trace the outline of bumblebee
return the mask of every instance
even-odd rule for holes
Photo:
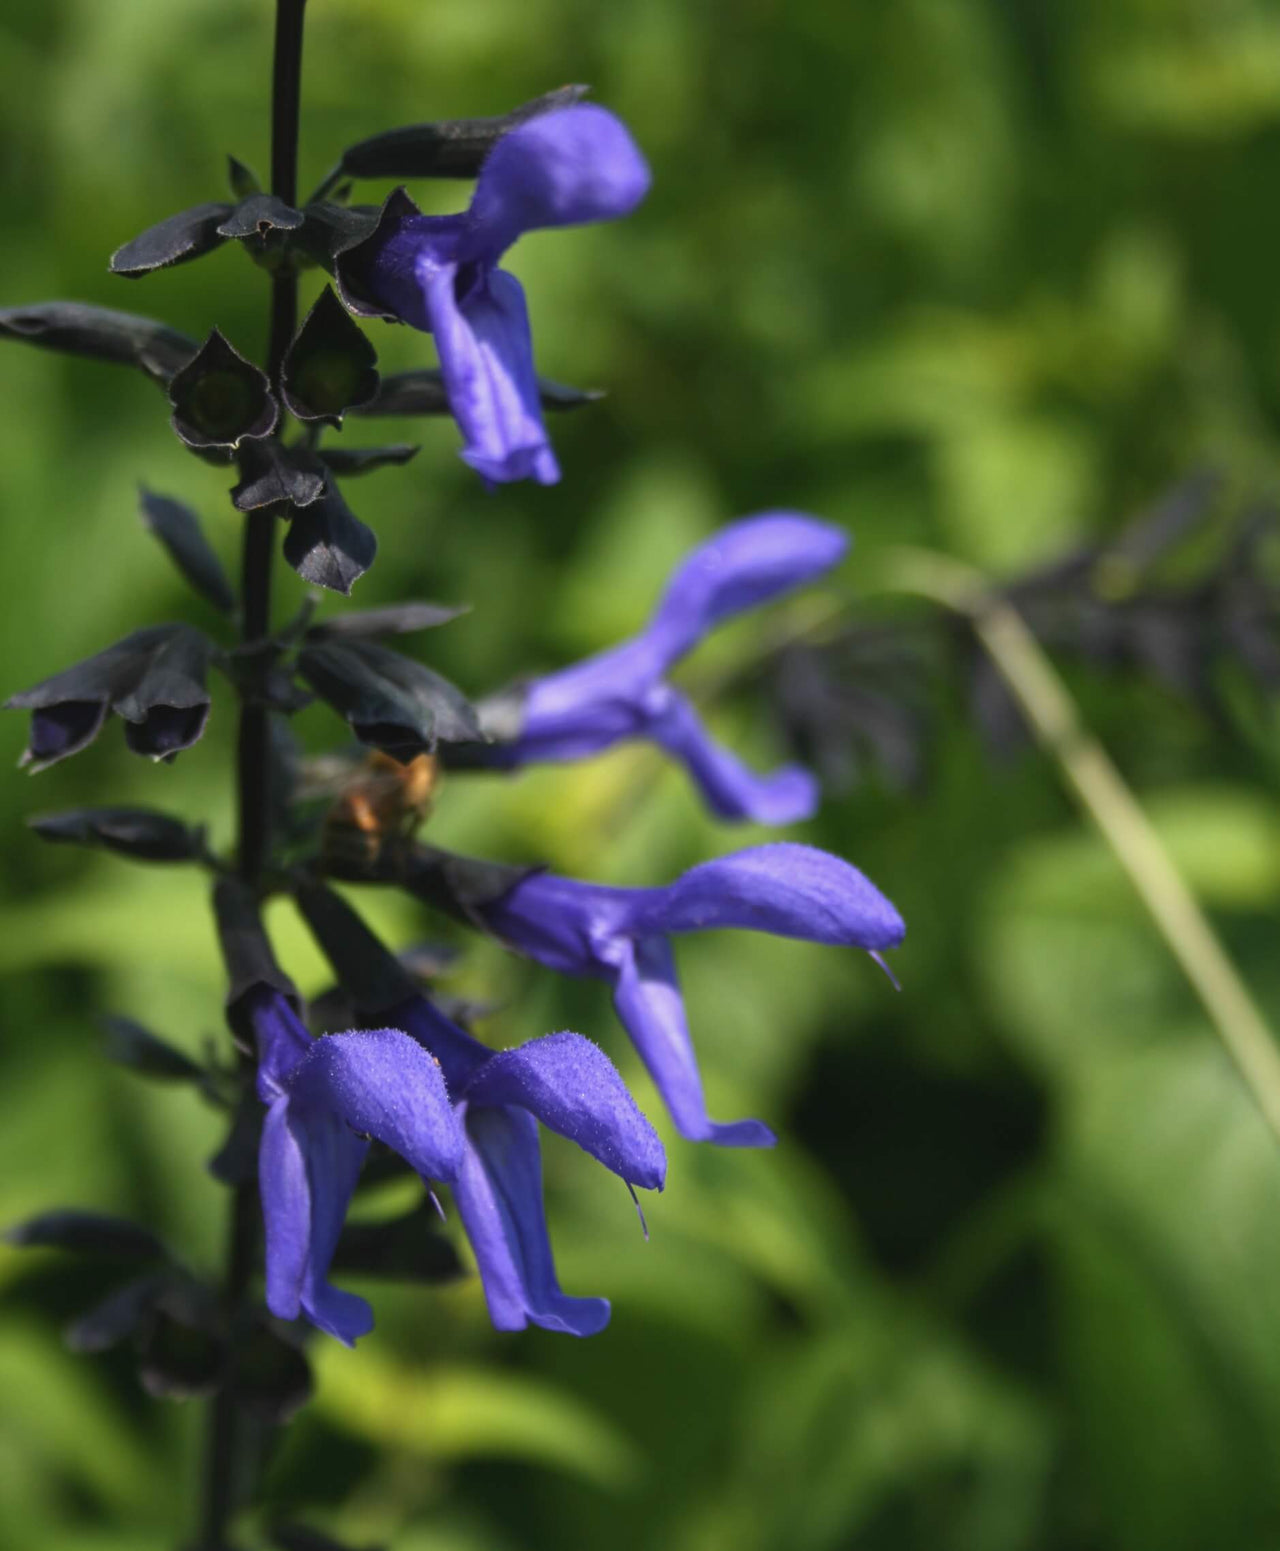
[[[423,753],[403,764],[378,750],[357,762],[342,760],[340,771],[329,761],[317,761],[309,771],[303,787],[308,796],[332,795],[334,799],[324,816],[320,833],[321,861],[339,871],[374,871],[387,846],[408,841],[428,816],[441,775],[436,757]]]

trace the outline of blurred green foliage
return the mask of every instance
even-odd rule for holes
[[[595,1341],[492,1335],[473,1279],[443,1292],[376,1288],[378,1331],[354,1353],[315,1346],[321,1390],[271,1467],[271,1503],[395,1551],[1022,1551],[1250,1551],[1280,1542],[1280,1158],[1122,875],[1033,752],[993,769],[956,700],[944,696],[926,786],[907,796],[865,783],[802,832],[868,870],[909,920],[897,997],[863,957],[737,936],[686,941],[680,956],[714,1113],[764,1115],[782,1134],[774,1154],[719,1154],[672,1140],[669,1190],[649,1205],[650,1243],[613,1179],[552,1138],[546,1150],[552,1234],[565,1286],[614,1299],[613,1326]],[[869,598],[884,545],[925,541],[1007,572],[1117,524],[1197,462],[1224,469],[1234,501],[1275,484],[1280,393],[1280,15],[1264,0],[737,0],[311,0],[304,102],[303,187],[318,180],[343,145],[396,122],[502,110],[564,80],[582,80],[629,121],[655,165],[651,200],[621,227],[533,236],[517,249],[543,371],[610,396],[553,426],[566,481],[481,492],[444,421],[386,428],[426,446],[418,461],[350,488],[382,547],[360,602],[417,594],[478,605],[430,642],[437,666],[477,693],[533,662],[564,662],[639,623],[672,560],[721,521],[775,504],[812,509],[857,532],[846,584]],[[219,1031],[218,962],[195,878],[37,847],[21,824],[30,807],[138,799],[208,820],[218,844],[229,840],[230,706],[221,701],[207,739],[169,771],[131,761],[115,734],[30,787],[15,773],[0,786],[1,1221],[69,1202],[154,1220],[199,1265],[215,1263],[224,1201],[204,1170],[218,1127],[187,1092],[148,1089],[101,1061],[96,1011],[127,1011],[193,1051]],[[0,19],[0,302],[67,296],[154,313],[199,336],[214,322],[251,354],[265,343],[265,285],[238,250],[135,283],[107,277],[107,253],[162,214],[222,193],[225,152],[265,170],[268,0],[9,0]],[[181,451],[150,383],[112,368],[6,345],[0,352],[0,523],[6,579],[0,638],[7,692],[149,620],[200,616],[136,521],[135,482],[195,499],[228,557],[238,539],[222,476]],[[55,1331],[101,1285],[89,1271],[74,1286],[51,1253],[0,1251],[0,1545],[66,1551],[167,1549],[186,1514],[198,1415],[141,1397],[124,1360],[70,1357]],[[1146,684],[1076,675],[1087,713],[1147,802],[1273,1020],[1280,1020],[1276,742],[1269,715],[1238,737]],[[700,857],[763,837],[710,825],[681,777],[641,750],[566,770],[448,784],[431,832],[440,842],[622,882],[657,883]],[[567,1026],[598,1037],[654,1106],[599,986],[565,985],[479,946],[456,984],[501,1004],[485,1031],[496,1044]],[[763,764],[779,747],[750,700],[717,710],[717,727]],[[309,991],[324,978],[314,951],[282,908],[281,953]],[[369,913],[401,943],[429,928],[404,902],[377,898]],[[384,366],[430,361],[423,336],[377,327]],[[464,186],[421,190],[433,209],[457,208]],[[0,723],[7,765],[25,736],[15,716]]]

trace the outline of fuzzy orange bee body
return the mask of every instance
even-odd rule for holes
[[[336,798],[323,819],[321,834],[321,858],[346,866],[363,864],[371,868],[381,857],[385,844],[409,839],[428,815],[440,778],[439,761],[424,752],[404,764],[377,750],[348,771],[336,789]]]

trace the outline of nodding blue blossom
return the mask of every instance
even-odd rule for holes
[[[464,437],[463,459],[490,483],[532,478],[545,485],[558,481],[560,473],[542,421],[527,310],[522,285],[497,262],[522,233],[535,229],[610,220],[628,214],[646,194],[651,179],[648,166],[624,125],[612,114],[593,104],[579,104],[537,116],[502,136],[482,167],[468,212],[449,216],[410,215],[381,226],[373,241],[349,253],[339,272],[407,324],[434,335],[449,405]]]
[[[486,764],[509,769],[541,761],[569,761],[586,757],[625,739],[648,739],[685,765],[714,814],[724,819],[783,825],[810,817],[819,801],[818,783],[805,768],[789,764],[767,775],[756,775],[710,737],[689,700],[665,680],[665,673],[719,623],[814,580],[837,564],[848,551],[849,539],[843,530],[801,514],[774,511],[731,523],[692,552],[674,573],[647,627],[636,637],[562,671],[535,680],[525,689],[518,732],[511,742],[491,744],[477,757]]]
[[[440,1067],[414,1038],[395,1028],[351,1032],[313,1039],[281,992],[263,986],[251,992],[245,1007],[259,1046],[258,1095],[267,1106],[258,1160],[265,1231],[267,1304],[273,1314],[286,1320],[303,1316],[349,1346],[373,1328],[372,1310],[362,1298],[328,1284],[327,1274],[371,1136],[382,1141],[406,1159],[425,1181],[454,1181],[463,1167],[465,1147],[461,1126],[449,1100]]]
[[[529,873],[502,897],[476,907],[487,926],[510,947],[560,973],[609,981],[618,1013],[683,1137],[737,1146],[772,1145],[775,1136],[763,1122],[751,1118],[723,1125],[708,1117],[670,943],[671,936],[701,930],[741,928],[825,944],[863,948],[874,953],[900,944],[906,929],[896,909],[861,873],[838,857],[793,842],[748,849],[695,867],[666,888],[614,888],[540,873]]]
[[[439,1060],[464,1133],[462,1162],[450,1186],[476,1259],[493,1325],[500,1330],[519,1330],[530,1324],[579,1336],[595,1334],[609,1322],[610,1304],[603,1298],[573,1298],[562,1293],[556,1277],[543,1209],[538,1121],[575,1142],[634,1188],[663,1189],[667,1162],[661,1140],[636,1105],[611,1061],[590,1041],[574,1033],[554,1033],[512,1049],[493,1052],[452,1023],[424,998],[414,997],[387,1014]]]

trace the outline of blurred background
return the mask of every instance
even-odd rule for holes
[[[353,1542],[405,1551],[1190,1551],[1280,1546],[1280,1155],[1116,863],[1066,797],[1056,768],[1023,739],[995,738],[964,633],[924,621],[924,666],[901,693],[873,663],[859,682],[897,704],[899,760],[832,758],[824,812],[793,835],[846,855],[896,901],[910,925],[896,993],[864,956],[730,933],[683,940],[678,953],[714,1115],[759,1114],[781,1133],[774,1153],[715,1152],[676,1140],[617,1029],[607,995],[470,944],[449,988],[500,1004],[483,1033],[499,1045],[567,1026],[597,1038],[622,1066],[670,1145],[668,1191],[647,1203],[648,1244],[617,1181],[554,1137],[545,1145],[551,1235],[565,1288],[613,1299],[613,1325],[596,1340],[491,1333],[474,1278],[441,1289],[370,1286],[379,1326],[355,1353],[315,1342],[318,1394],[272,1464],[267,1499]],[[923,543],[1009,579],[1115,535],[1197,467],[1224,481],[1191,546],[1167,557],[1175,591],[1220,568],[1241,514],[1274,491],[1280,399],[1280,12],[1263,0],[735,0],[311,0],[304,91],[302,189],[315,185],[345,144],[404,121],[502,111],[561,82],[584,81],[632,126],[656,173],[651,199],[624,225],[527,237],[510,260],[527,287],[541,371],[609,397],[552,425],[565,482],[481,491],[446,420],[350,426],[346,441],[421,440],[418,460],[348,487],[381,547],[357,604],[415,595],[476,605],[420,648],[470,693],[601,647],[641,622],[675,559],[729,518],[785,504],[849,525],[857,547],[830,590],[856,622],[913,636],[922,613],[884,590],[891,547]],[[92,750],[38,778],[0,779],[0,1223],[71,1203],[154,1221],[198,1266],[216,1264],[225,1199],[204,1171],[221,1123],[187,1091],[149,1087],[102,1060],[101,1011],[130,1013],[193,1053],[221,1035],[219,967],[198,877],[39,846],[22,822],[31,810],[132,799],[201,818],[228,844],[231,709],[224,685],[206,739],[171,768],[143,766],[111,727]],[[154,314],[199,337],[215,322],[247,354],[265,348],[266,283],[237,248],[134,283],[106,274],[110,251],[164,214],[223,194],[226,152],[267,171],[268,0],[9,0],[0,19],[0,305],[67,297]],[[0,689],[18,690],[148,621],[202,615],[136,519],[137,481],[197,503],[224,556],[238,545],[225,474],[190,458],[167,430],[164,398],[140,373],[0,345]],[[58,1331],[101,1284],[49,1252],[0,1250],[0,1543],[27,1551],[161,1551],[185,1517],[200,1408],[149,1401],[124,1357],[73,1358]],[[1280,1021],[1280,822],[1275,711],[1250,672],[1195,615],[1184,694],[1146,663],[1057,660],[1271,1018]],[[657,884],[696,861],[767,837],[710,824],[685,778],[641,750],[570,768],[447,782],[428,835],[441,844],[626,884]],[[786,752],[773,678],[761,674],[709,710],[715,730],[762,767]],[[691,683],[737,678],[779,616],[719,635],[691,666]],[[398,945],[440,931],[415,906],[386,896],[361,901]],[[281,955],[308,992],[325,983],[315,950],[281,910]],[[373,324],[385,369],[433,362],[426,337]],[[12,771],[26,734],[20,715],[0,720],[0,766]],[[416,186],[428,209],[460,209],[467,185]],[[281,618],[303,591],[288,571],[276,590]],[[308,713],[308,741],[333,742],[333,723]]]

